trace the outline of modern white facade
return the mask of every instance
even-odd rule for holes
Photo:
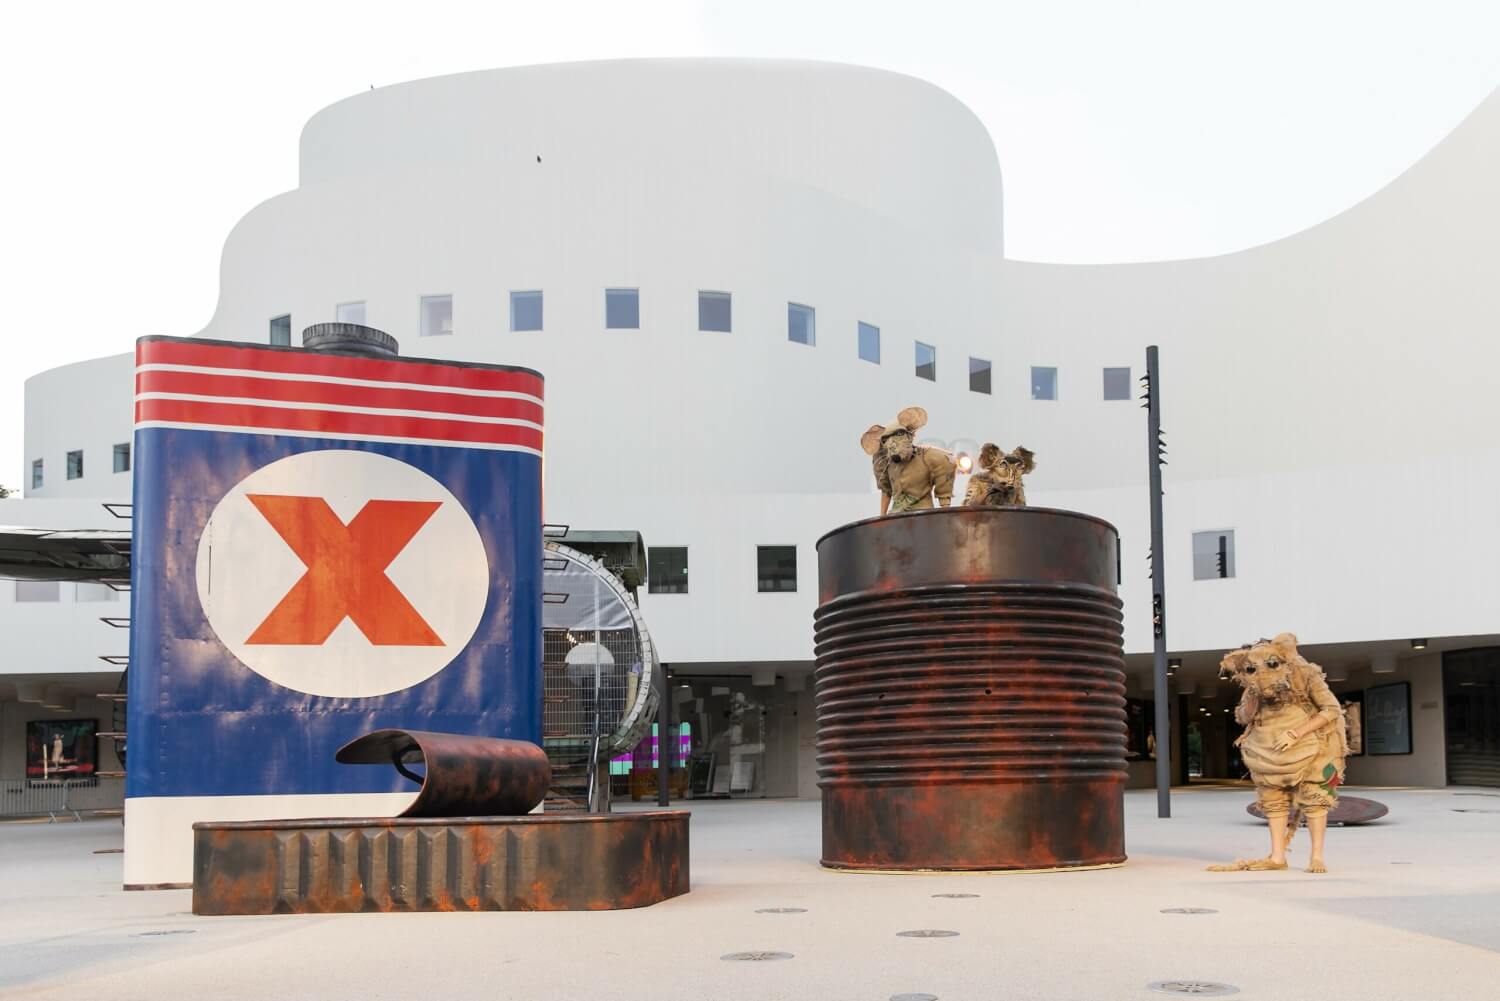
[[[547,66],[440,77],[363,93],[318,113],[302,132],[300,186],[251,209],[226,240],[215,316],[197,336],[263,342],[286,315],[294,345],[307,324],[355,316],[399,338],[403,355],[528,365],[547,376],[546,517],[579,527],[638,529],[651,547],[687,547],[687,593],[643,593],[643,610],[664,658],[680,676],[757,676],[780,722],[765,740],[782,748],[765,781],[771,794],[814,794],[810,671],[818,536],[878,508],[859,432],[914,403],[930,411],[929,438],[971,451],[988,439],[1037,451],[1030,502],[1098,514],[1119,527],[1133,695],[1150,698],[1145,413],[1130,399],[1105,399],[1105,369],[1127,368],[1134,398],[1147,344],[1160,344],[1169,457],[1166,498],[1169,645],[1184,656],[1182,712],[1218,714],[1231,695],[1213,681],[1220,650],[1288,629],[1351,690],[1396,679],[1412,682],[1413,755],[1355,759],[1352,782],[1442,785],[1445,781],[1442,650],[1499,645],[1500,345],[1500,97],[1491,97],[1450,137],[1381,193],[1312,229],[1242,253],[1182,262],[1076,267],[1004,258],[1001,172],[990,136],[962,103],[924,82],[886,72],[824,64],[681,60]],[[61,502],[128,498],[129,475],[110,472],[113,445],[130,441],[132,357],[124,353],[38,374],[27,384],[24,483],[40,458],[45,476],[10,521],[61,528],[110,523]],[[24,655],[0,675],[61,675],[82,661],[91,609],[57,608],[77,634],[14,602],[0,586],[0,621]],[[1195,580],[1192,536],[1233,530],[1233,577]],[[758,591],[757,546],[796,546],[796,591]],[[729,293],[730,330],[700,330],[700,292]],[[638,327],[608,327],[608,290],[637,290]],[[879,327],[879,362],[861,358],[859,324]],[[1055,399],[1034,399],[1034,367],[1055,369]],[[789,331],[791,306],[813,309],[810,339],[801,323]],[[921,346],[935,351],[935,380],[917,374]],[[67,480],[67,452],[84,451],[83,477]]]

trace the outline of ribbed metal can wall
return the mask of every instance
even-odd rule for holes
[[[815,618],[818,763],[825,867],[879,870],[1011,870],[1103,866],[1124,863],[1123,794],[1127,774],[1121,602],[1117,596],[1117,531],[1105,521],[1071,512],[1036,508],[947,508],[857,522],[832,531],[818,542],[820,602]]]

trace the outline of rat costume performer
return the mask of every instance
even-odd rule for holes
[[[1246,728],[1237,743],[1254,782],[1259,803],[1272,829],[1272,853],[1268,858],[1210,867],[1212,871],[1286,869],[1285,850],[1302,817],[1306,817],[1313,845],[1309,872],[1325,872],[1322,851],[1328,811],[1337,803],[1337,789],[1343,780],[1348,739],[1343,708],[1328,687],[1322,669],[1300,656],[1294,635],[1286,633],[1230,652],[1221,661],[1221,674],[1238,682],[1244,688],[1235,719]]]
[[[872,457],[872,467],[876,483],[882,494],[881,514],[933,508],[935,503],[944,507],[951,506],[956,468],[952,458],[942,450],[915,444],[914,433],[927,423],[927,414],[921,407],[910,407],[901,411],[895,423],[886,426],[872,425],[861,437],[861,448]]]
[[[964,500],[964,506],[1026,506],[1026,501],[1022,477],[1035,469],[1034,453],[1020,445],[1010,453],[1003,453],[995,443],[986,443],[980,451],[977,464],[979,469],[970,478]]]

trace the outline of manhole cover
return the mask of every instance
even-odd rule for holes
[[[169,929],[165,930],[156,930],[136,933],[131,937],[156,937],[187,934],[195,933],[193,929]]]
[[[806,913],[806,909],[798,907],[771,907],[767,908],[756,909],[756,913],[775,914],[787,914]]]
[[[938,996],[925,993],[903,993],[890,996],[890,1001],[939,1001]]]
[[[123,854],[123,848],[104,848],[102,849],[97,849],[93,850],[93,854]]]
[[[918,929],[898,932],[898,937],[926,938],[956,937],[960,934],[956,931],[936,929]]]
[[[747,961],[751,962],[784,960],[794,958],[792,953],[773,951],[748,951],[732,953],[721,956],[721,960],[732,961]]]
[[[1452,795],[1459,796],[1484,797],[1489,797],[1500,798],[1500,793],[1468,792],[1459,792]]]
[[[1452,812],[1496,814],[1500,813],[1500,809],[1484,808],[1454,808]]]
[[[1174,980],[1155,982],[1148,985],[1149,990],[1160,993],[1177,996],[1224,996],[1238,993],[1238,988],[1227,984],[1194,980],[1182,981]]]
[[[1185,914],[1194,915],[1219,913],[1216,909],[1193,907],[1162,908],[1161,913],[1168,914]]]
[[[968,899],[977,898],[981,895],[974,893],[938,893],[931,895],[935,898],[958,899]]]

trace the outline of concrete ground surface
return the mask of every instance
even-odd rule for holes
[[[1147,984],[1170,979],[1234,984],[1246,1001],[1338,999],[1422,1001],[1500,998],[1500,790],[1355,790],[1390,805],[1390,817],[1370,826],[1329,831],[1328,876],[1300,872],[1212,874],[1204,864],[1264,853],[1265,828],[1246,815],[1247,790],[1188,791],[1174,794],[1174,819],[1159,821],[1150,791],[1126,795],[1128,866],[1113,870],[1031,875],[855,875],[819,869],[819,807],[815,801],[692,803],[692,893],[644,910],[606,913],[383,914],[197,918],[190,913],[190,891],[122,892],[119,854],[93,854],[121,845],[120,821],[0,825],[0,996],[45,999],[483,999],[589,999],[593,1001],[882,1001],[904,993],[955,1001],[1096,1001],[1163,998]],[[719,958],[742,950],[791,952],[791,959],[736,963]],[[953,937],[909,938],[896,933],[917,928],[956,931]],[[1177,907],[1214,908],[1211,914],[1163,914]],[[1305,865],[1307,843],[1301,833],[1292,860]],[[804,908],[804,913],[756,913],[771,907]]]

